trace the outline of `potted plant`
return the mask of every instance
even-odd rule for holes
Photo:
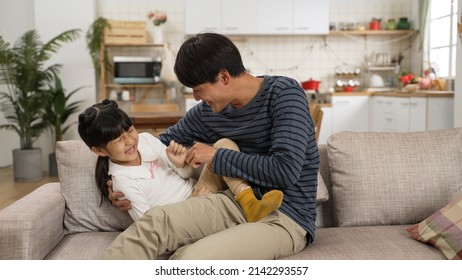
[[[102,17],[98,17],[92,24],[87,31],[86,35],[87,47],[90,53],[97,78],[101,77],[101,71],[111,71],[111,65],[108,54],[105,48],[103,52],[101,51],[104,44],[104,33],[106,29],[111,29],[111,26],[106,18]],[[105,69],[100,69],[100,61],[103,60]]]
[[[78,39],[80,32],[77,28],[62,33],[45,43],[41,42],[37,31],[31,30],[26,32],[11,46],[0,35],[0,84],[7,85],[7,92],[0,92],[0,109],[4,114],[7,124],[0,124],[0,129],[8,129],[16,132],[20,139],[20,149],[13,149],[13,162],[14,180],[19,181],[36,181],[42,179],[41,148],[33,148],[33,144],[46,129],[49,124],[44,117],[48,106],[47,90],[46,86],[52,81],[54,73],[58,73],[61,67],[60,63],[48,65],[48,60],[57,52],[63,43],[70,42]]]
[[[46,110],[46,114],[44,118],[48,121],[49,127],[54,135],[54,145],[59,141],[63,141],[63,136],[68,130],[74,122],[70,124],[66,123],[70,116],[78,111],[80,104],[84,101],[83,100],[71,102],[69,101],[73,95],[86,86],[82,86],[72,91],[66,95],[65,90],[62,85],[62,82],[58,76],[59,75],[54,74],[54,86],[50,86],[48,92],[48,109]],[[53,153],[49,154],[49,176],[58,176],[56,158],[54,151]]]

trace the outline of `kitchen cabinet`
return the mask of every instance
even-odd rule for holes
[[[392,120],[392,116],[387,116],[390,114],[389,111],[393,111],[386,107],[390,107],[391,101],[387,102],[386,97],[382,96],[373,96],[370,101],[371,125],[371,131],[379,132],[380,131],[390,131],[390,124]]]
[[[293,0],[293,19],[292,34],[329,34],[329,1],[309,0]]]
[[[454,127],[454,98],[446,97],[429,97],[427,104],[427,130],[445,129]]]
[[[396,131],[401,132],[424,131],[426,130],[426,105],[427,99],[424,97],[413,97],[405,98],[397,97],[396,103],[397,121],[397,127]]]
[[[257,18],[255,15],[255,11],[257,11],[257,0],[234,0],[232,1],[222,1],[222,32],[225,34],[257,34]]]
[[[421,131],[451,128],[453,127],[453,97],[419,96],[373,96],[371,99],[371,131],[399,132],[404,132]]]
[[[194,34],[205,31],[211,31],[221,33],[227,35],[279,35],[302,34],[327,34],[329,25],[328,20],[328,1],[304,0],[186,0],[185,9],[185,30],[186,34]]]
[[[258,0],[257,4],[257,29],[259,34],[292,34],[292,18],[293,2],[285,0]]]
[[[369,131],[369,95],[347,96],[337,96],[333,95],[332,98],[332,133],[336,133],[342,131]]]
[[[426,128],[426,118],[425,114],[426,106],[426,97],[399,97],[373,96],[371,99],[371,130],[378,132],[397,132],[424,131]]]
[[[220,33],[222,32],[222,1],[218,0],[185,0],[185,34],[194,34],[205,31],[210,31]]]

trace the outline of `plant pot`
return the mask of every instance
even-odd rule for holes
[[[57,177],[58,175],[58,171],[56,158],[56,154],[54,153],[50,153],[48,158],[49,160],[49,176],[52,177]]]
[[[17,181],[33,182],[41,180],[43,175],[42,170],[42,152],[40,148],[36,148],[32,149],[13,149],[13,166],[14,180]]]

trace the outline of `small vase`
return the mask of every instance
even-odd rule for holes
[[[161,25],[155,26],[154,24],[152,36],[153,36],[153,43],[158,44],[162,44],[164,43],[163,34],[163,25]]]
[[[394,30],[396,28],[396,24],[394,19],[389,19],[386,25],[386,29],[389,30]]]
[[[370,24],[370,30],[380,30],[381,28],[381,22],[379,21],[372,21],[368,24]]]
[[[410,22],[409,22],[407,17],[402,17],[404,18],[400,18],[398,23],[397,24],[397,29],[402,30],[406,30],[410,29]]]

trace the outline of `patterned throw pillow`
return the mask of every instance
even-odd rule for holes
[[[457,260],[462,259],[462,195],[452,201],[446,206],[439,210],[423,221],[408,228],[407,230],[414,239],[427,243],[431,243],[443,253],[448,259]]]

